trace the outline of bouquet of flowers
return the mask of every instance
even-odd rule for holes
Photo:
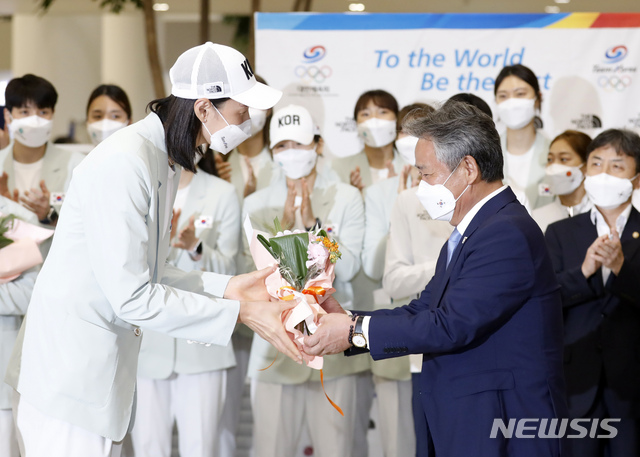
[[[318,315],[326,313],[319,305],[335,291],[332,286],[335,276],[334,271],[335,263],[341,256],[338,245],[335,240],[330,239],[326,231],[322,229],[310,232],[302,231],[283,231],[277,218],[274,222],[276,235],[271,237],[264,233],[254,231],[250,243],[251,254],[258,269],[264,268],[276,261],[280,267],[266,279],[267,290],[272,296],[282,300],[298,300],[298,305],[282,313],[282,320],[286,330],[297,344],[301,345],[302,339],[305,335],[314,333],[317,328]],[[304,360],[311,368],[322,369],[322,357],[310,357]]]
[[[0,214],[0,284],[4,284],[12,281],[19,277],[22,273],[31,268],[42,263],[43,261],[38,245],[53,234],[53,230],[45,229],[18,219],[13,214],[5,215]]]

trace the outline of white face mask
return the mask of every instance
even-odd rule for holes
[[[23,118],[13,119],[9,125],[9,128],[14,138],[27,147],[36,148],[42,146],[48,142],[51,136],[52,128],[52,121],[35,115],[34,115]]]
[[[274,160],[280,167],[288,178],[293,179],[299,179],[308,176],[316,165],[318,155],[315,148],[309,150],[303,149],[288,149],[274,154]]]
[[[585,190],[590,200],[597,206],[603,209],[612,209],[617,207],[626,202],[631,197],[633,190],[633,186],[632,181],[637,175],[630,179],[619,178],[605,173],[601,173],[593,176],[586,176],[585,181]]]
[[[556,195],[566,195],[570,194],[578,188],[583,181],[584,177],[580,167],[571,167],[564,165],[555,163],[546,167],[545,171],[546,175],[546,180],[548,184],[551,194]]]
[[[444,185],[458,168],[459,163],[443,184],[430,185],[423,180],[420,181],[416,195],[423,206],[427,211],[433,220],[450,221],[452,217],[457,202],[469,187],[469,185],[465,188],[458,198],[454,197],[452,192]]]
[[[385,120],[377,118],[372,118],[357,125],[357,129],[358,133],[367,146],[379,148],[388,145],[394,141],[396,137],[396,120]]]
[[[251,136],[251,118],[239,125],[230,125],[214,105],[212,105],[225,122],[227,126],[211,134],[211,133],[204,122],[203,125],[210,137],[210,142],[209,147],[213,150],[226,155]]]
[[[263,110],[256,109],[249,107],[249,113],[251,121],[251,137],[262,131],[266,123],[267,111]]]
[[[94,145],[97,145],[105,139],[117,131],[125,127],[127,124],[125,123],[105,118],[105,119],[87,124],[87,130],[92,141]]]
[[[395,145],[398,152],[405,161],[415,167],[416,162],[415,153],[415,149],[419,139],[416,137],[410,136],[406,136],[402,138],[395,141]]]
[[[521,129],[530,123],[533,119],[535,115],[535,99],[510,98],[498,104],[498,114],[503,123],[511,130],[517,130]]]

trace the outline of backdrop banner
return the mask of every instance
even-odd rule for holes
[[[256,13],[256,70],[272,85],[285,91],[280,107],[293,102],[309,108],[320,127],[330,153],[339,157],[354,154],[363,148],[357,136],[353,112],[359,94],[372,89],[384,89],[396,97],[401,107],[415,102],[438,103],[459,92],[469,92],[484,98],[495,112],[494,81],[503,66],[521,63],[536,72],[541,89],[543,130],[550,138],[567,129],[579,129],[593,136],[605,128],[624,127],[640,131],[640,14],[569,13],[565,14],[364,14]]]

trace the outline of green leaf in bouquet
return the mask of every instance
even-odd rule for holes
[[[0,249],[1,249],[13,243],[13,241],[3,235],[13,226],[14,219],[15,221],[15,216],[11,214],[4,216],[0,217]]]
[[[304,286],[304,281],[307,274],[306,262],[308,257],[307,252],[309,241],[309,237],[307,232],[302,232],[274,237],[269,240],[275,258],[279,261],[280,271],[284,279],[291,284],[292,287],[298,291],[302,290]]]

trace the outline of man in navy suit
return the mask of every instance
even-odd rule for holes
[[[536,457],[564,455],[560,438],[539,438],[535,425],[546,419],[565,417],[567,413],[562,372],[562,320],[560,292],[541,232],[510,189],[503,185],[503,161],[499,136],[491,119],[474,107],[456,102],[449,102],[434,113],[415,117],[402,129],[419,139],[416,149],[416,165],[422,176],[418,197],[433,219],[448,220],[456,228],[441,252],[434,275],[419,298],[400,308],[372,312],[367,315],[347,316],[334,301],[326,307],[331,313],[323,317],[316,334],[305,338],[305,351],[312,354],[336,353],[355,346],[368,349],[375,360],[415,353],[423,355],[420,394],[424,408],[432,454],[438,457]],[[535,419],[524,424],[530,427],[509,439],[496,429],[491,437],[497,419],[501,424],[518,423],[518,419]]]
[[[638,187],[640,167],[640,137],[631,131],[610,129],[597,136],[588,148],[585,188],[595,207],[591,211],[550,225],[545,233],[551,257],[561,288],[564,311],[565,376],[567,384],[569,413],[571,418],[616,418],[622,420],[615,424],[617,435],[612,439],[591,439],[571,440],[574,457],[598,457],[604,455],[615,457],[640,456],[640,214],[631,204],[632,190]]]

